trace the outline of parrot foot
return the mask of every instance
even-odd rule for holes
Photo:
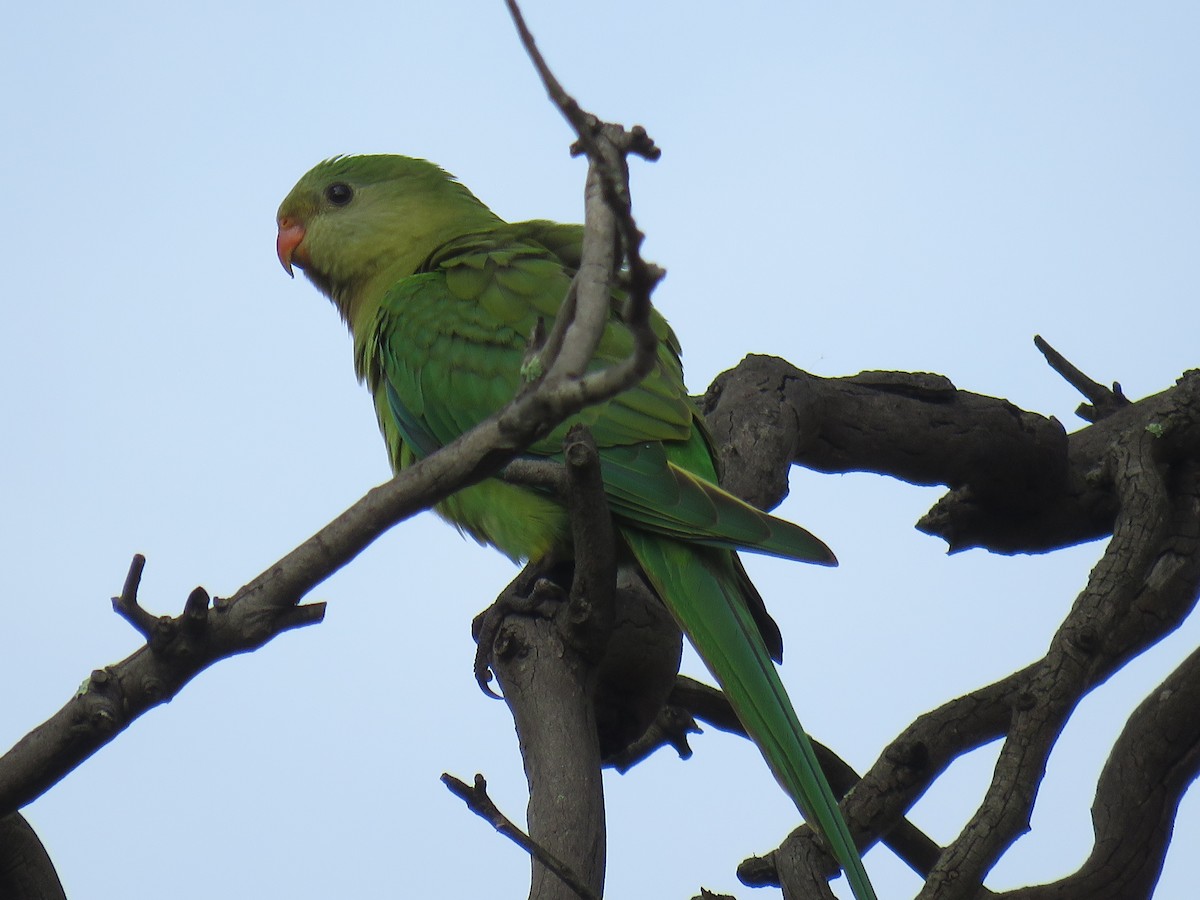
[[[544,560],[539,563],[529,565],[505,589],[491,606],[476,616],[472,623],[472,635],[477,643],[474,665],[474,672],[477,683],[484,693],[497,699],[503,699],[489,684],[492,680],[491,661],[493,653],[502,652],[497,643],[504,620],[511,614],[551,617],[555,609],[569,598],[569,594],[556,579],[558,563]]]

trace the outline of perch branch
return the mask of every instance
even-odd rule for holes
[[[533,563],[482,618],[487,624],[478,629],[479,658],[495,673],[515,721],[530,793],[527,815],[531,839],[568,863],[588,889],[598,893],[603,885],[605,849],[604,803],[596,716],[592,700],[596,668],[612,629],[616,566],[611,523],[600,475],[599,457],[588,430],[578,425],[569,430],[564,445],[563,487],[574,539],[575,557],[572,585],[565,603],[562,589],[546,587],[555,567]],[[530,897],[545,900],[563,897],[562,881],[549,877],[538,856],[534,865]],[[523,602],[522,592],[544,598],[555,594],[558,602]]]

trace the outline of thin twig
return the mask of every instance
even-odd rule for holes
[[[629,131],[618,125],[601,122],[596,116],[583,110],[553,74],[539,50],[516,0],[505,0],[521,40],[552,102],[572,127],[590,163],[585,199],[584,261],[572,290],[575,302],[570,320],[560,317],[545,342],[546,352],[542,359],[548,380],[569,380],[585,390],[606,390],[607,383],[645,377],[655,362],[658,340],[649,326],[651,292],[664,275],[663,269],[645,262],[639,253],[643,237],[632,218],[626,155],[632,152],[652,161],[661,154],[645,130],[638,125]],[[614,234],[619,236],[622,254],[629,267],[630,297],[625,319],[634,334],[636,349],[630,359],[610,369],[583,377],[609,316],[613,280],[621,265],[615,254]],[[570,322],[580,327],[568,338],[564,338],[563,330]]]
[[[450,791],[463,800],[470,810],[490,823],[494,829],[514,842],[555,875],[583,900],[599,900],[598,896],[579,877],[572,869],[527,835],[500,811],[487,793],[487,784],[483,774],[476,774],[473,787],[447,773],[443,773],[441,779]]]
[[[575,551],[574,570],[566,628],[575,646],[589,660],[595,662],[600,659],[611,635],[615,618],[616,562],[615,536],[602,477],[598,450],[590,431],[578,423],[570,429],[564,441],[564,451],[567,491],[567,503]]]
[[[138,600],[138,591],[146,560],[142,554],[134,554],[120,594],[111,598],[114,610],[141,634],[148,641],[153,637],[159,619],[141,607]]]
[[[502,471],[502,477],[509,483],[546,490],[558,497],[564,497],[567,489],[566,474],[563,464],[549,459],[532,459],[522,458],[511,461]]]

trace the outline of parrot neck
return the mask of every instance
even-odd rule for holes
[[[374,278],[369,278],[362,282],[350,282],[332,285],[327,293],[342,319],[352,334],[365,333],[371,319],[379,307],[383,297],[383,290],[372,290]],[[373,298],[374,302],[368,302]]]
[[[464,235],[493,228],[503,221],[480,204],[478,215],[470,218],[460,216],[456,222],[418,234],[393,235],[382,251],[357,258],[342,272],[311,276],[318,289],[328,296],[352,333],[358,336],[371,330],[376,315],[390,290],[401,281],[424,270],[432,257],[447,243]]]
[[[383,267],[368,275],[341,283],[330,284],[325,292],[333,303],[343,321],[355,339],[370,332],[377,314],[389,289],[399,281],[414,274],[419,263],[406,259],[398,259],[393,264]]]

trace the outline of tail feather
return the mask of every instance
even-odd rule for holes
[[[718,682],[781,785],[788,791],[802,814],[821,831],[842,866],[857,900],[876,900],[858,852],[808,738],[800,724],[756,626],[740,594],[733,557],[723,551],[689,545],[640,530],[622,529],[622,534],[652,585],[684,630]]]

